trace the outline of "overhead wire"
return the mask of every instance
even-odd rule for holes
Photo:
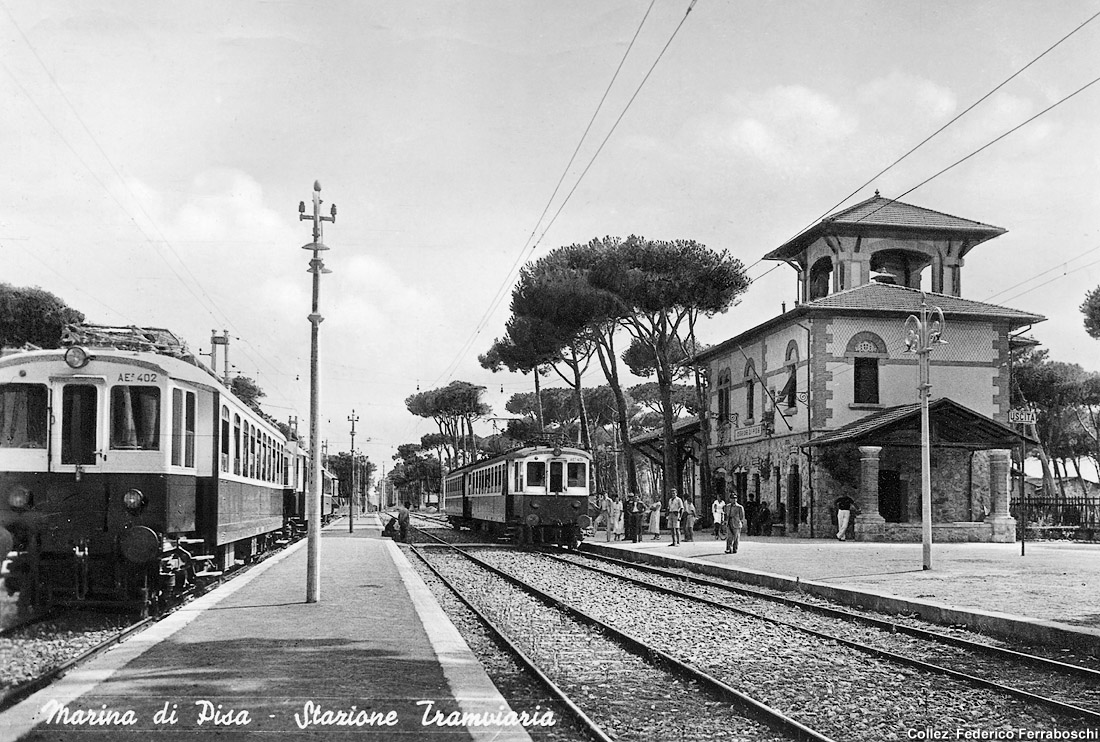
[[[6,4],[0,2],[2,8],[50,82],[118,181],[131,197],[135,206],[158,236],[159,240],[152,239],[128,208],[117,197],[76,149],[8,67],[0,63],[19,89],[81,165],[85,168],[95,181],[129,218],[133,224],[184,288],[203,308],[211,318],[231,327],[240,334],[232,321],[216,304],[161,230],[158,224],[145,209],[140,200],[114,164],[39,54]],[[169,251],[190,279],[190,284],[160,251],[159,242]],[[278,371],[263,353],[260,357],[274,370]],[[191,287],[192,282],[202,296]],[[280,388],[279,393],[287,396]]]
[[[519,266],[522,261],[533,253],[568,202],[634,101],[698,1],[691,0],[684,16],[674,30],[654,62],[588,163],[577,179],[537,241],[532,245],[530,241],[548,210],[564,180],[607,97],[653,6],[653,1],[647,10],[602,97],[557,185],[526,243],[520,250],[507,276],[498,289],[492,301],[470,337],[460,349],[455,358],[437,378],[433,385],[452,374],[483,330],[489,319],[506,296]]]
[[[1100,15],[1098,11],[1061,38],[1056,42],[1013,73],[962,111],[877,173],[827,210],[799,232],[801,234],[827,216],[877,179],[903,161],[1013,80],[1095,19]]]

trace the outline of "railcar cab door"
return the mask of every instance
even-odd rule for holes
[[[98,376],[79,376],[52,379],[54,391],[51,419],[52,457],[58,471],[81,473],[101,470],[105,456],[105,445],[101,431],[106,428],[101,423],[104,415],[106,379]]]

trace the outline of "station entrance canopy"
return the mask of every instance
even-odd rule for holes
[[[1039,442],[1031,436],[1017,431],[1009,426],[974,411],[948,398],[939,398],[929,402],[929,424],[931,444],[938,447],[956,447],[974,450],[1007,449],[1024,442],[1034,444]],[[818,436],[802,444],[801,448],[814,448],[844,443],[883,446],[921,446],[920,415],[921,406],[918,402],[884,409],[871,414],[845,426]]]

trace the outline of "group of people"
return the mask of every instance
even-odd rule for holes
[[[630,540],[640,543],[643,533],[643,522],[647,523],[644,530],[655,540],[660,539],[662,504],[657,500],[648,506],[634,493],[629,493],[622,503],[616,494],[604,494],[600,496],[600,517],[605,524],[605,536],[607,541]],[[693,541],[697,513],[692,500],[680,497],[677,490],[673,489],[667,505],[667,519],[672,541],[668,546],[677,547],[683,541]],[[728,506],[721,500],[716,500],[712,508],[715,525],[715,537],[722,533],[726,534],[727,544],[726,553],[737,553],[740,532],[746,521],[745,510],[733,496]]]
[[[605,525],[605,536],[607,541],[631,540],[639,543],[643,529],[643,524],[647,510],[652,513],[648,506],[634,493],[628,493],[626,498],[621,502],[617,494],[602,494],[599,499],[600,511],[600,518]],[[651,526],[653,519],[651,513],[650,518]]]

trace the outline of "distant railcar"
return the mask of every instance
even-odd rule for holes
[[[5,580],[8,590],[32,605],[113,605],[155,610],[202,579],[213,577],[304,529],[306,456],[296,441],[288,441],[278,427],[233,395],[219,379],[192,358],[174,335],[158,328],[82,328],[63,349],[18,351],[0,356],[0,544],[9,539],[14,551]]]
[[[448,473],[444,483],[444,511],[454,526],[472,528],[518,540],[573,545],[582,539],[584,531],[592,525],[588,511],[591,455],[581,449],[545,446],[528,446],[464,466]]]

